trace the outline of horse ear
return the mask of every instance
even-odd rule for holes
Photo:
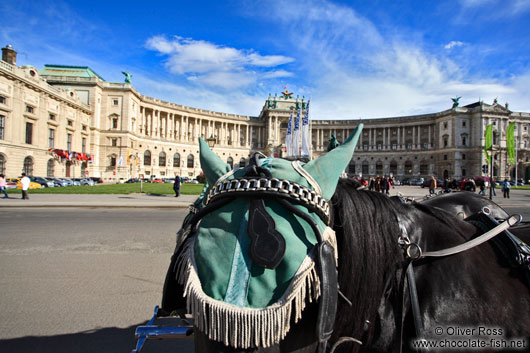
[[[303,167],[318,183],[322,190],[323,197],[329,200],[334,194],[339,178],[346,167],[349,163],[353,155],[355,147],[359,138],[361,132],[363,128],[363,123],[358,126],[344,143],[322,156],[305,164]]]
[[[207,180],[209,185],[214,185],[217,180],[231,169],[229,165],[221,160],[209,147],[207,143],[201,138],[199,138],[200,155],[200,159],[201,167]]]

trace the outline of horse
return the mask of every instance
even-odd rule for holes
[[[434,251],[466,243],[481,230],[452,213],[423,203],[403,203],[382,194],[361,189],[355,181],[340,178],[341,173],[349,162],[362,127],[361,125],[345,143],[323,156],[304,164],[277,159],[255,157],[249,166],[234,172],[209,149],[204,141],[200,141],[201,166],[211,187],[180,231],[164,287],[162,310],[172,312],[185,309],[194,316],[196,352],[292,352],[303,353],[332,351],[339,352],[360,352],[414,351],[419,339],[449,337],[458,328],[468,328],[481,338],[527,338],[530,332],[530,294],[520,275],[496,261],[495,250],[485,243],[463,253],[434,259],[426,258],[413,261],[405,251],[408,240],[423,250]],[[405,272],[413,262],[420,312],[413,313],[411,300],[405,295]],[[421,320],[425,336],[417,337],[414,315]],[[255,298],[251,298],[258,286],[269,290]],[[290,270],[292,276],[281,275],[276,269]],[[285,263],[296,258],[295,264]]]
[[[491,212],[491,216],[497,219],[506,219],[510,216],[503,208],[491,200],[478,194],[470,192],[454,192],[450,193],[442,194],[419,201],[423,204],[432,207],[442,209],[463,219],[464,219],[481,211],[486,206]],[[510,229],[510,232],[530,245],[530,222],[526,221],[523,221]]]

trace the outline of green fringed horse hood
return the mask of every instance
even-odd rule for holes
[[[278,342],[288,333],[291,316],[298,320],[307,301],[316,300],[319,296],[319,280],[316,274],[312,251],[317,241],[315,233],[307,221],[286,209],[274,198],[263,199],[263,208],[271,219],[272,231],[279,233],[284,240],[284,253],[274,268],[267,268],[256,265],[250,256],[249,217],[251,198],[242,196],[210,213],[202,219],[196,233],[186,244],[181,256],[179,280],[184,284],[189,309],[197,320],[196,325],[212,339],[235,347],[246,348],[259,346],[266,347]],[[258,168],[267,170],[273,178],[290,181],[319,194],[328,201],[335,191],[339,178],[351,159],[362,128],[362,123],[343,144],[324,155],[307,163],[291,162],[283,159],[269,158],[260,159]],[[208,146],[204,140],[199,139],[201,166],[209,185],[213,187],[221,180],[244,178],[248,167],[232,172],[230,166],[219,158]],[[317,213],[301,205],[294,206],[310,216],[330,243],[335,244],[334,233]],[[277,332],[264,334],[264,327],[273,324],[278,328]]]

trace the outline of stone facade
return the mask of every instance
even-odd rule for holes
[[[198,137],[215,139],[214,152],[234,167],[246,164],[250,155],[257,151],[276,157],[285,157],[285,136],[289,115],[298,108],[305,110],[307,101],[302,97],[269,96],[258,117],[215,112],[176,104],[141,95],[130,83],[107,82],[88,67],[46,65],[40,72],[31,66],[17,67],[10,50],[0,63],[0,173],[17,177],[23,170],[37,176],[65,176],[78,177],[82,175],[101,177],[108,183],[133,177],[171,177],[175,175],[194,177],[200,175]],[[312,158],[324,153],[332,133],[342,142],[361,121],[365,127],[347,172],[351,175],[361,176],[390,175],[413,178],[430,176],[458,178],[483,175],[481,166],[485,164],[484,133],[486,125],[494,123],[496,153],[494,170],[497,177],[513,176],[515,167],[507,163],[505,130],[509,122],[515,121],[518,150],[518,178],[530,179],[530,113],[511,112],[506,105],[478,103],[426,115],[356,120],[311,120]],[[56,151],[68,151],[69,159]]]

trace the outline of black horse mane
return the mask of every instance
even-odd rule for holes
[[[336,233],[339,256],[338,266],[340,289],[349,299],[358,298],[362,300],[353,301],[351,307],[345,301],[340,299],[335,327],[340,327],[342,334],[349,334],[356,338],[369,342],[378,328],[376,324],[377,311],[384,296],[388,297],[397,291],[400,279],[396,271],[404,266],[404,258],[397,239],[401,236],[400,222],[408,223],[412,222],[410,215],[416,210],[432,217],[453,230],[457,234],[463,237],[466,232],[455,224],[455,216],[441,209],[418,203],[402,203],[381,193],[365,190],[356,180],[341,178],[331,202],[333,214],[333,228]]]
[[[398,244],[398,239],[401,233],[396,215],[406,217],[399,204],[391,201],[385,194],[363,190],[356,190],[361,186],[356,181],[349,179],[340,179],[335,193],[331,201],[333,210],[333,228],[336,232],[339,255],[338,266],[340,289],[348,299],[358,298],[362,300],[352,301],[351,307],[343,300],[339,300],[338,314],[335,327],[340,327],[342,332],[364,341],[370,341],[373,334],[377,311],[381,301],[383,292],[389,287],[388,279],[392,278],[403,259],[400,255],[400,248]]]

